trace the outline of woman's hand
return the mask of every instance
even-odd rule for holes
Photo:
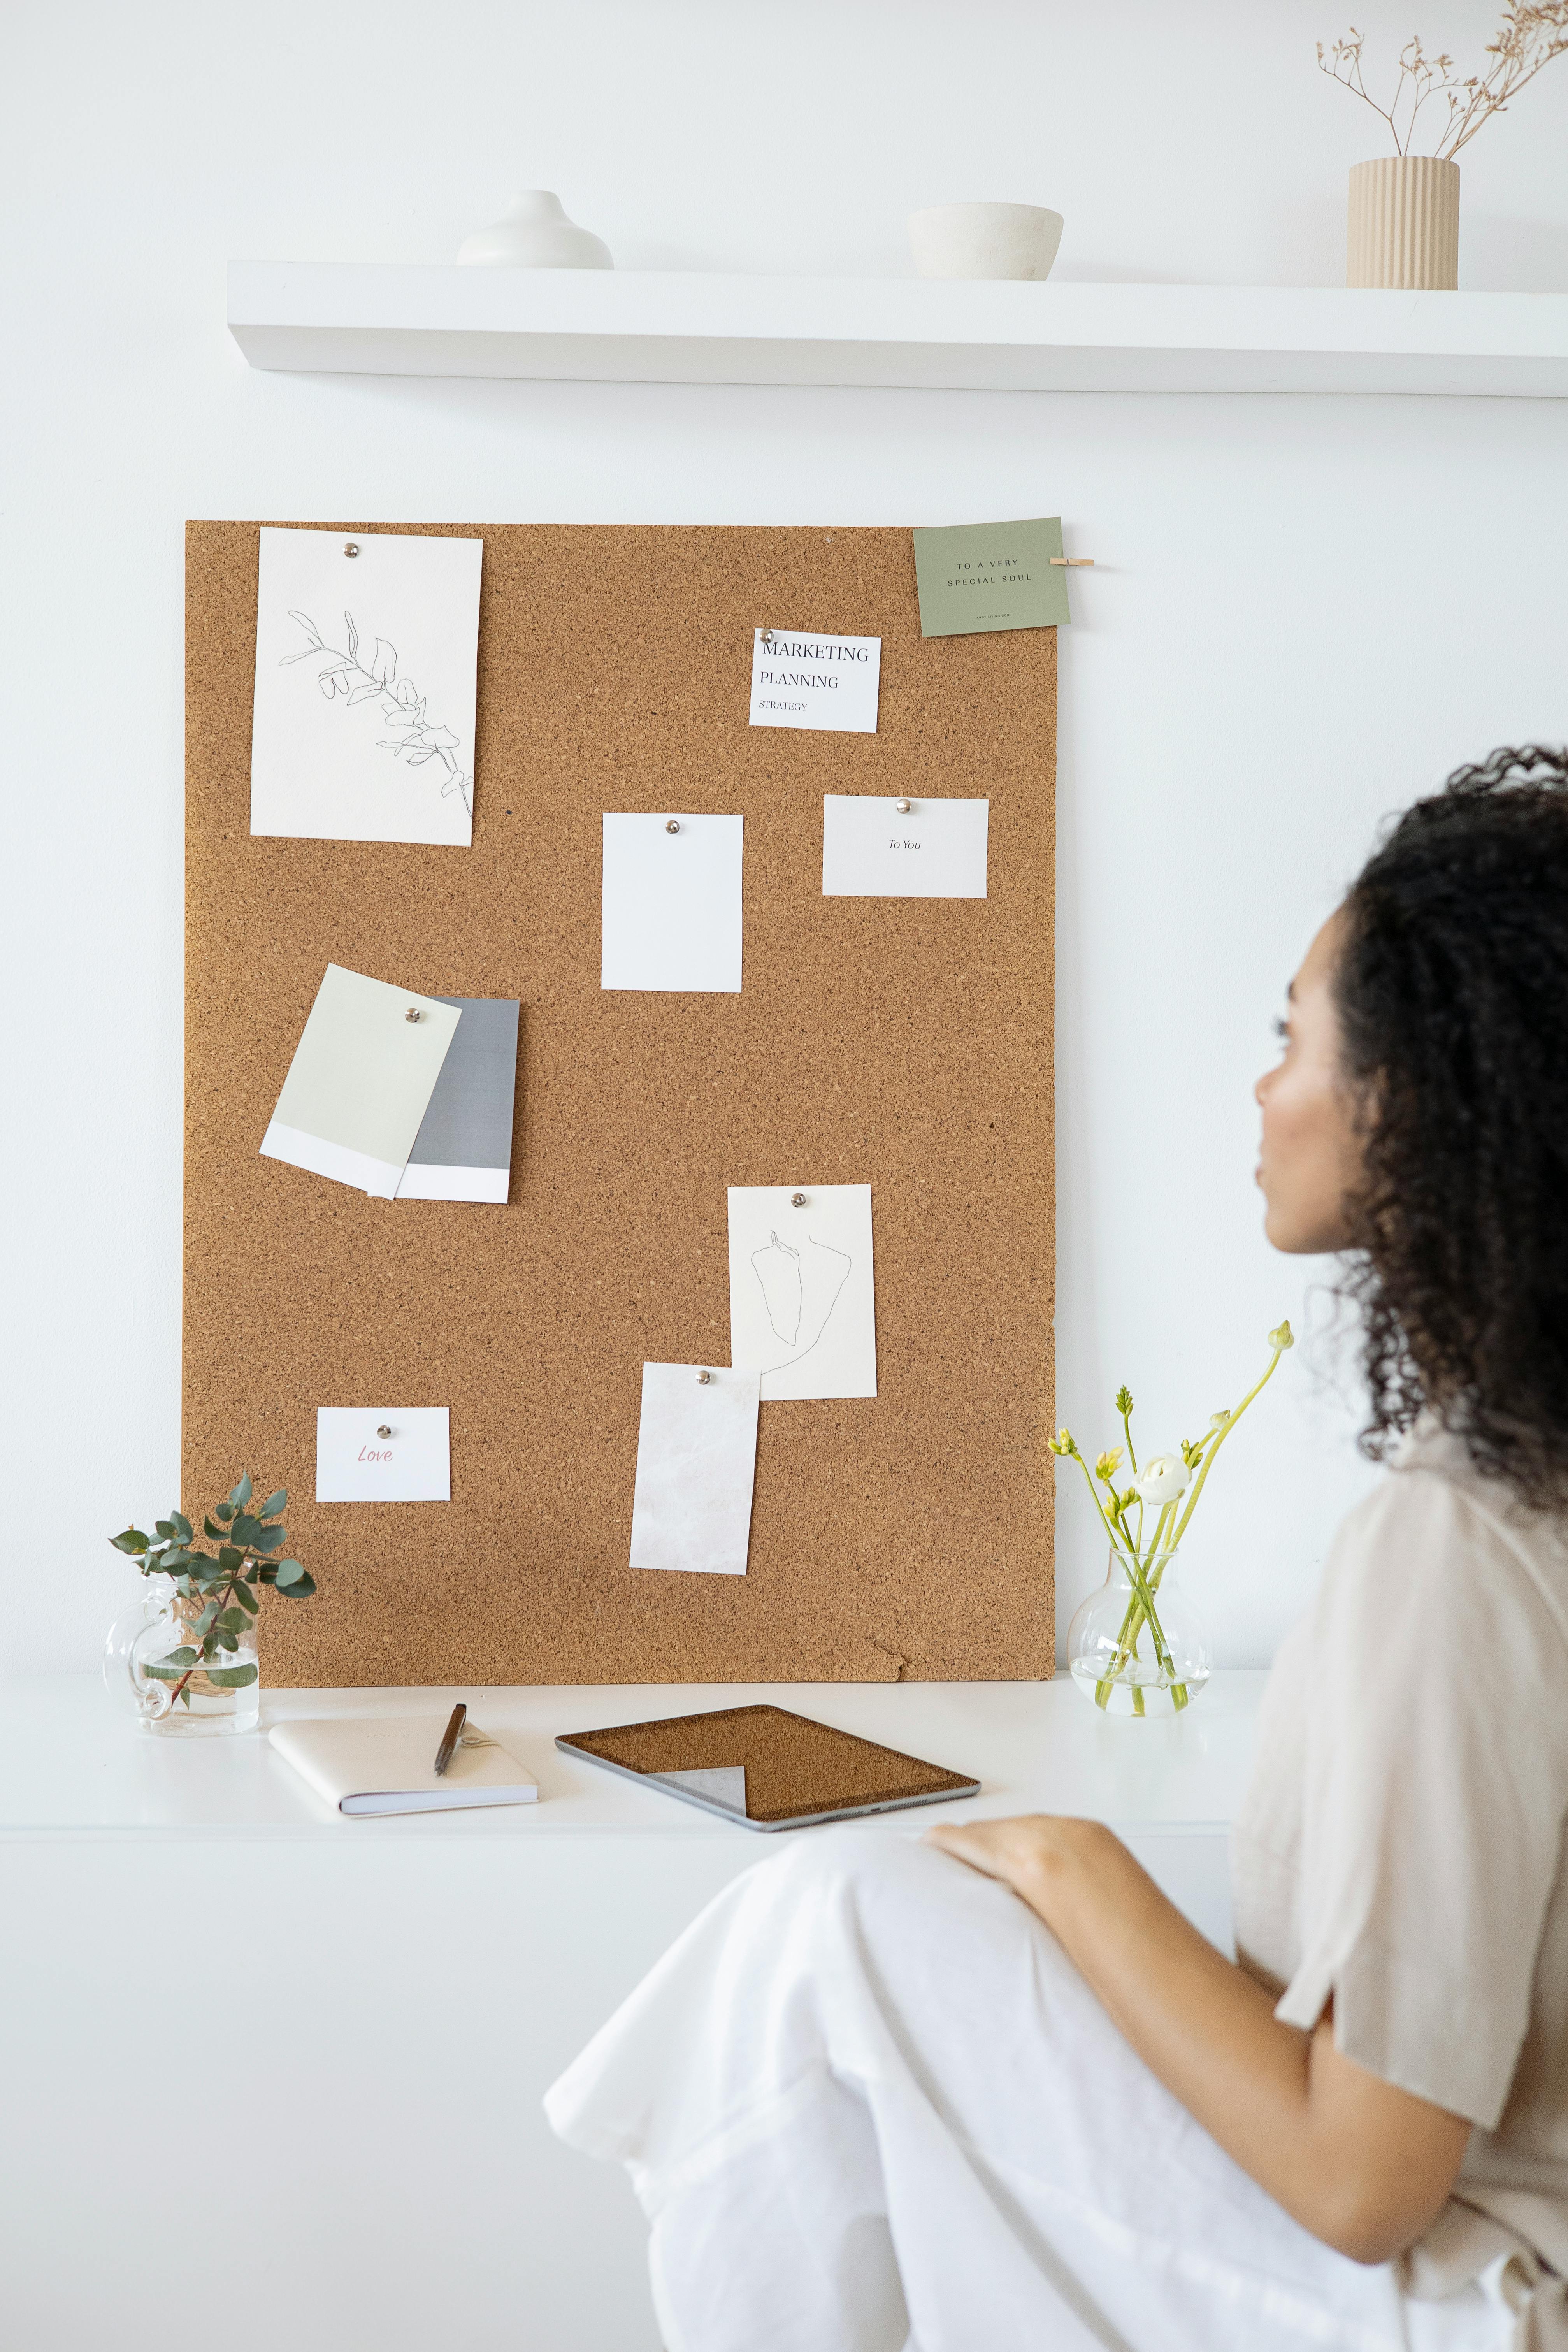
[[[1092,1869],[1097,1853],[1103,1855],[1108,1847],[1124,1854],[1126,1849],[1100,1823],[1069,1817],[1040,1815],[994,1821],[965,1822],[938,1826],[926,1832],[926,1840],[982,1873],[1007,1884],[1050,1925],[1053,1893],[1058,1895],[1073,1871]]]
[[[1166,1898],[1113,1832],[1095,1822],[1052,1815],[944,1825],[926,1832],[931,1843],[1013,1889],[1050,1928],[1135,2052],[1232,2158],[1306,2229],[1354,2261],[1378,2263],[1400,2252],[1434,2220],[1448,2196],[1468,2138],[1468,2122],[1393,2085],[1346,2058],[1335,2046],[1331,2011],[1309,2035],[1276,2020],[1271,1994],[1218,1952]]]

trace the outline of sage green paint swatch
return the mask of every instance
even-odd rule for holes
[[[933,636],[1060,625],[1069,621],[1066,569],[1051,565],[1049,559],[1063,552],[1060,518],[914,530],[912,534],[922,636]]]

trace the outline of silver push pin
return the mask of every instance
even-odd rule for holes
[[[360,549],[357,543],[351,541],[345,543],[343,551],[345,557],[352,558],[357,557],[360,552]]]
[[[389,1424],[382,1424],[377,1427],[376,1433],[377,1436],[383,1439],[389,1438],[393,1433]]]
[[[803,1192],[797,1191],[790,1195],[790,1204],[795,1208],[804,1207],[806,1203],[806,1196]]]
[[[678,820],[672,818],[667,821],[666,827],[667,833],[672,835],[679,834],[680,827]]]
[[[908,815],[910,812],[912,803],[907,799],[900,799],[895,802],[896,812],[901,815]]]
[[[420,1010],[411,1007],[405,1013],[405,1021],[416,1024],[421,1020],[422,1016]]]
[[[697,1370],[696,1377],[698,1384],[709,1384],[711,1379],[711,1374],[706,1368]]]

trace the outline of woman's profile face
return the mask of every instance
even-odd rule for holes
[[[1255,1094],[1262,1111],[1262,1133],[1257,1179],[1266,1201],[1265,1233],[1276,1248],[1292,1254],[1327,1253],[1348,1247],[1352,1241],[1350,1198],[1360,1172],[1361,1153],[1355,1133],[1352,1101],[1342,1076],[1341,1029],[1331,982],[1342,920],[1337,913],[1318,931],[1289,988],[1282,1060],[1256,1084]]]

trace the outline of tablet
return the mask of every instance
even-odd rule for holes
[[[972,1796],[981,1782],[772,1705],[762,1704],[557,1737],[557,1748],[757,1832],[776,1831]]]

